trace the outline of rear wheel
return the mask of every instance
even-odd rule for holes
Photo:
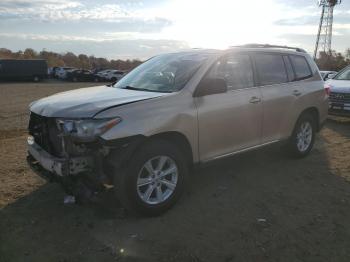
[[[34,82],[39,82],[40,81],[40,77],[38,76],[34,76],[33,79]]]
[[[312,150],[315,138],[315,133],[316,125],[314,117],[310,114],[303,114],[298,120],[296,124],[292,135],[289,140],[288,145],[288,149],[291,154],[295,157],[301,158],[307,156],[310,152]]]
[[[132,157],[126,170],[122,173],[117,175],[115,181],[115,188],[117,196],[124,207],[131,211],[142,215],[151,216],[158,215],[168,210],[171,206],[175,204],[183,192],[188,170],[186,163],[176,146],[162,140],[156,140],[145,145]]]

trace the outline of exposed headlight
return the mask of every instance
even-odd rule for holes
[[[84,119],[80,120],[58,119],[57,124],[60,130],[67,134],[70,134],[78,137],[87,138],[92,138],[103,134],[123,120],[119,117],[111,119]]]

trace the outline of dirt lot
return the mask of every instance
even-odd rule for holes
[[[350,262],[350,183],[350,137],[350,120],[334,118],[328,121],[325,128],[318,136],[317,142],[311,155],[305,159],[299,160],[290,159],[281,153],[278,148],[271,148],[246,154],[218,162],[197,171],[193,174],[188,192],[172,210],[160,217],[154,218],[135,218],[124,213],[110,192],[104,193],[98,203],[83,206],[63,204],[63,194],[58,185],[46,183],[30,171],[25,163],[26,145],[27,105],[34,100],[57,92],[95,84],[76,84],[51,82],[37,84],[0,83],[0,262],[25,261],[45,262],[102,261],[286,261]]]

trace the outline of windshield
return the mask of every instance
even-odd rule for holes
[[[349,67],[347,68],[346,68],[337,74],[333,79],[338,80],[350,80],[350,67]]]
[[[159,92],[176,92],[183,88],[188,81],[192,76],[204,62],[208,58],[209,54],[197,53],[199,54],[180,53],[175,54],[170,54],[160,55],[150,59],[133,70],[113,86],[117,88],[124,88],[136,90]]]

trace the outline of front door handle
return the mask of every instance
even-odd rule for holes
[[[294,90],[293,93],[294,96],[300,96],[302,93],[298,90]]]
[[[261,102],[261,99],[255,96],[251,97],[251,99],[249,101],[249,102],[254,104],[257,103]]]

